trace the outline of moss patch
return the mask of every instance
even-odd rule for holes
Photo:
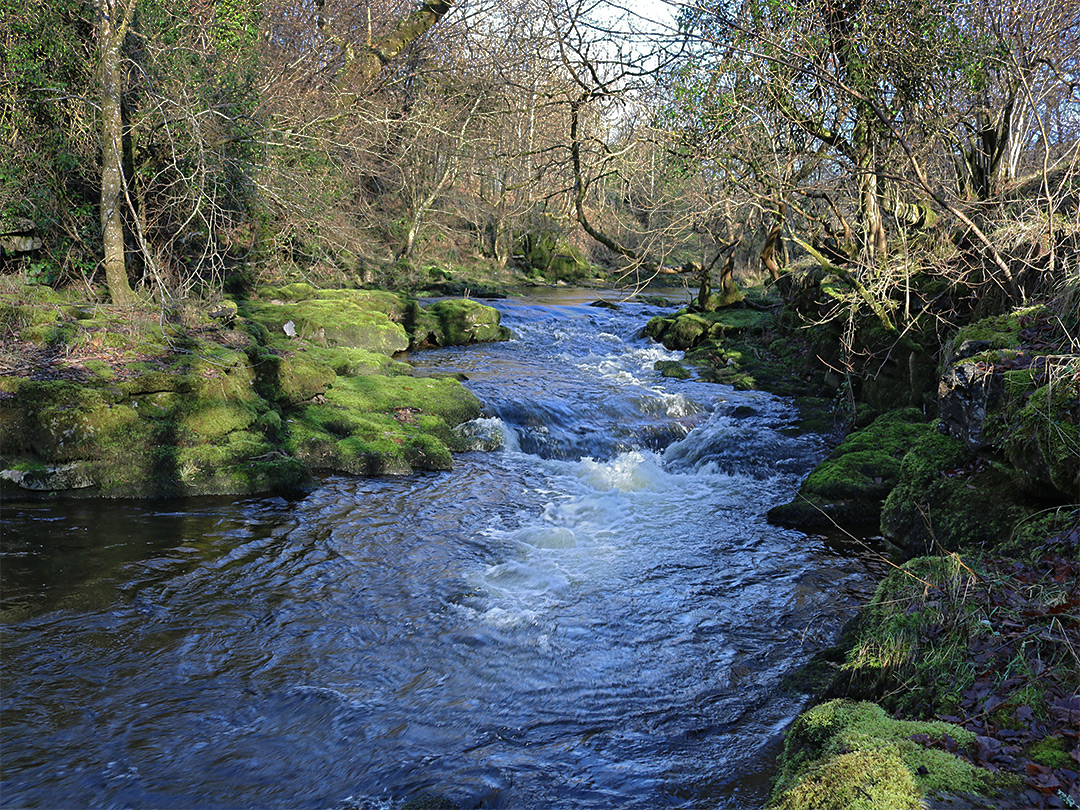
[[[1044,384],[1032,390],[1028,389],[1031,378],[1030,371],[1014,372],[1006,377],[1006,391],[1009,397],[1006,405],[1000,444],[1014,466],[1023,471],[1033,480],[1050,484],[1071,501],[1080,501],[1080,359],[1052,370]]]
[[[878,524],[882,504],[897,482],[901,467],[901,460],[915,441],[925,433],[928,427],[918,409],[907,408],[880,416],[869,425],[850,434],[804,481],[795,500],[770,510],[769,521],[783,525],[802,527],[824,527],[837,523],[841,525]]]
[[[427,308],[427,312],[438,320],[437,344],[442,346],[506,340],[510,335],[509,330],[500,325],[500,314],[496,309],[468,299],[451,299],[435,303]]]
[[[691,373],[680,363],[676,361],[663,361],[657,361],[654,365],[655,370],[659,371],[664,378],[687,379],[691,377]]]
[[[960,792],[985,793],[999,784],[992,774],[944,750],[923,745],[911,738],[951,739],[961,747],[972,745],[975,735],[949,723],[904,721],[891,718],[881,707],[873,703],[835,700],[818,705],[798,717],[787,735],[770,808],[898,808],[919,807],[922,795]]]
[[[408,349],[409,339],[404,327],[393,321],[383,312],[368,308],[356,301],[348,299],[309,298],[298,302],[277,304],[248,303],[243,310],[245,315],[263,325],[274,335],[286,335],[291,331],[301,339],[329,347],[352,347],[389,355]]]
[[[345,379],[328,392],[322,403],[305,405],[288,411],[286,422],[292,452],[314,467],[358,474],[401,474],[416,469],[448,469],[452,467],[450,449],[461,442],[451,428],[480,415],[480,405],[474,396],[454,379],[371,376]]]
[[[401,321],[420,310],[413,299],[378,291],[319,291],[304,282],[264,291],[267,300],[244,305],[245,314],[261,317],[261,321],[239,318],[236,332],[208,318],[188,323],[186,313],[164,323],[128,313],[131,323],[112,321],[113,313],[78,310],[79,321],[64,321],[73,308],[53,307],[45,318],[34,305],[12,304],[0,312],[10,324],[53,331],[36,337],[66,341],[66,351],[37,352],[39,344],[18,339],[22,351],[50,357],[50,366],[31,369],[53,379],[36,380],[21,376],[0,377],[0,477],[6,490],[122,497],[252,493],[303,486],[310,466],[366,474],[452,467],[451,451],[467,445],[451,428],[480,414],[479,401],[456,380],[413,378],[410,367],[388,357],[408,344]],[[496,311],[475,302],[449,302],[426,318],[455,330],[461,342],[505,335]],[[295,338],[287,338],[283,326],[294,317]],[[299,336],[304,329],[317,343]]]
[[[927,431],[904,457],[896,486],[882,505],[881,531],[909,554],[923,554],[934,549],[952,550],[976,547],[989,548],[1011,537],[1016,526],[1045,507],[1018,487],[1014,475],[1007,469],[970,451],[963,442],[944,435],[935,429]]]

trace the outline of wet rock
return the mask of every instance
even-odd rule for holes
[[[950,366],[942,375],[938,388],[939,419],[943,428],[947,434],[964,442],[974,450],[988,446],[988,421],[994,410],[1000,407],[1004,393],[1004,383],[1001,374],[996,372],[992,364],[983,362],[963,362]]]
[[[660,372],[663,377],[679,379],[688,379],[692,376],[690,371],[677,361],[662,360],[655,362],[654,369]]]

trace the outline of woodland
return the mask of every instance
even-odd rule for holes
[[[601,0],[467,3],[193,2],[106,0],[24,4],[4,1],[0,128],[6,273],[53,285],[78,285],[119,305],[213,299],[243,273],[398,287],[522,268],[569,282],[588,278],[598,267],[639,283],[661,270],[691,263],[725,287],[734,271],[778,283],[800,257],[836,277],[891,332],[911,323],[913,286],[948,285],[962,308],[988,310],[1068,287],[1077,131],[1077,11],[1065,0],[1018,4],[946,1],[676,3],[624,8]]]

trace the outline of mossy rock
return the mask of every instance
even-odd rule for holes
[[[675,319],[671,317],[657,315],[650,318],[643,329],[643,334],[648,337],[658,342],[662,342],[664,336],[673,324]]]
[[[1019,308],[1007,313],[981,319],[959,329],[951,344],[955,351],[966,344],[984,346],[986,350],[1019,348],[1023,342],[1021,333],[1024,327],[1023,320],[1046,314],[1046,309],[1042,304],[1028,307]]]
[[[212,343],[199,343],[191,347],[190,354],[176,355],[167,371],[177,381],[176,390],[204,400],[218,399],[251,402],[258,398],[254,385],[256,374],[245,351],[227,349]]]
[[[291,329],[299,339],[330,347],[351,347],[389,355],[406,350],[409,345],[408,335],[402,325],[393,321],[383,312],[367,308],[356,301],[345,298],[336,299],[310,298],[295,303],[273,304],[249,303],[245,309],[246,316],[263,325],[274,336],[287,334],[286,325],[292,323]]]
[[[444,346],[507,340],[510,336],[509,330],[500,325],[500,313],[496,309],[468,299],[450,299],[435,303],[426,309],[437,318],[440,328],[438,345]]]
[[[1051,380],[1024,397],[1024,387],[1017,393],[1015,383],[1009,384],[1021,373],[1006,374],[1006,391],[1008,398],[1003,419],[1004,429],[1000,443],[1011,463],[1033,481],[1051,485],[1072,502],[1080,502],[1080,359],[1051,373]]]
[[[203,442],[218,439],[236,431],[244,431],[256,421],[257,415],[254,409],[237,403],[219,400],[205,402],[184,400],[176,415],[177,429],[190,436],[191,440]]]
[[[282,339],[272,342],[270,347],[280,354],[301,357],[307,362],[316,363],[330,369],[338,376],[344,377],[374,375],[379,374],[389,376],[409,376],[414,372],[411,366],[384,354],[351,347],[328,348],[311,344],[300,346],[297,342]]]
[[[769,520],[780,525],[799,527],[827,527],[835,523],[844,526],[878,524],[882,504],[897,482],[903,458],[912,445],[929,428],[916,408],[907,408],[882,415],[865,427],[850,434],[804,481],[796,498],[791,503],[775,507],[769,513]]]
[[[735,335],[744,333],[748,336],[765,334],[777,326],[776,317],[770,312],[731,306],[727,306],[713,311],[704,312],[681,310],[672,317],[656,316],[650,319],[644,328],[644,335],[663,343],[666,348],[673,350],[690,350],[707,340],[718,341],[726,340]]]
[[[461,423],[479,417],[480,402],[456,380],[447,378],[371,377],[344,378],[326,394],[323,402],[290,409],[286,419],[290,451],[313,467],[364,475],[403,474],[415,469],[451,469],[453,461],[449,451],[464,444],[451,428]]]
[[[403,322],[412,305],[412,299],[404,295],[386,290],[325,289],[319,292],[319,297],[331,300],[345,300],[350,301],[365,309],[382,313],[395,322]]]
[[[263,349],[252,354],[253,363],[257,378],[257,389],[260,395],[270,401],[285,406],[307,401],[327,391],[334,383],[337,377],[333,368],[320,360],[315,352],[301,343],[291,343],[292,352],[273,352]],[[331,353],[338,350],[327,350]]]
[[[18,396],[0,398],[0,442],[9,479],[26,491],[109,497],[135,497],[249,493],[291,488],[307,478],[306,470],[294,459],[288,460],[260,426],[260,416],[271,409],[252,389],[252,369],[232,351],[208,353],[208,357],[186,355],[170,374],[157,369],[135,379],[143,381],[127,390],[117,385],[25,380],[6,386],[18,391]]]
[[[663,377],[667,378],[682,379],[688,379],[692,376],[690,371],[677,361],[660,360],[655,362],[654,366],[655,370],[659,371]]]
[[[133,408],[120,403],[124,396],[117,390],[106,388],[92,388],[69,382],[57,381],[25,381],[18,389],[17,397],[0,399],[0,447],[5,454],[32,453],[48,463],[62,463],[81,459],[98,458],[117,452],[148,435],[150,431]]]
[[[686,313],[677,316],[669,328],[663,334],[663,345],[670,350],[686,350],[695,346],[708,336],[712,322],[702,314]]]
[[[713,323],[713,329],[719,329],[724,333],[736,331],[757,334],[765,333],[775,328],[777,324],[776,317],[772,312],[731,306],[726,306],[711,313],[710,319]]]
[[[772,810],[921,810],[925,807],[916,780],[897,751],[889,748],[846,752],[829,757],[810,767],[798,782],[778,795],[766,806]]]
[[[274,302],[296,302],[308,300],[319,296],[319,291],[312,285],[305,282],[296,282],[284,285],[260,287],[256,292],[256,296],[262,300]]]
[[[962,442],[933,430],[928,431],[903,458],[896,486],[882,505],[881,532],[912,557],[937,549],[949,551],[974,547],[990,548],[1009,539],[1016,526],[1049,504],[1042,503],[1017,486],[1015,474],[992,461],[978,457]]]
[[[410,336],[410,349],[442,346],[445,339],[442,325],[436,311],[424,308],[417,302],[413,302],[406,314],[404,323]]]
[[[916,734],[939,740],[948,737],[962,747],[973,744],[974,734],[950,723],[895,720],[874,703],[833,700],[816,706],[800,715],[787,733],[772,797],[767,807],[788,810],[822,810],[826,808],[863,808],[877,810],[921,807],[924,796],[963,793],[995,793],[1000,783],[993,774],[939,748],[927,748],[911,739]]]

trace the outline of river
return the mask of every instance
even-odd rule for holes
[[[462,373],[487,410],[476,432],[503,436],[502,449],[458,455],[454,471],[380,480],[330,476],[306,497],[3,504],[1,802],[4,808],[311,808],[315,810],[390,810],[423,793],[447,796],[466,807],[568,810],[586,808],[760,808],[783,727],[799,709],[801,698],[778,689],[782,677],[830,640],[872,583],[872,562],[851,549],[766,523],[766,509],[789,498],[824,449],[821,437],[800,433],[792,403],[770,395],[660,377],[654,361],[680,357],[637,335],[656,307],[628,301],[615,310],[588,306],[598,293],[566,290],[531,299],[495,302],[516,338],[505,343],[419,353],[409,358],[420,374]]]

